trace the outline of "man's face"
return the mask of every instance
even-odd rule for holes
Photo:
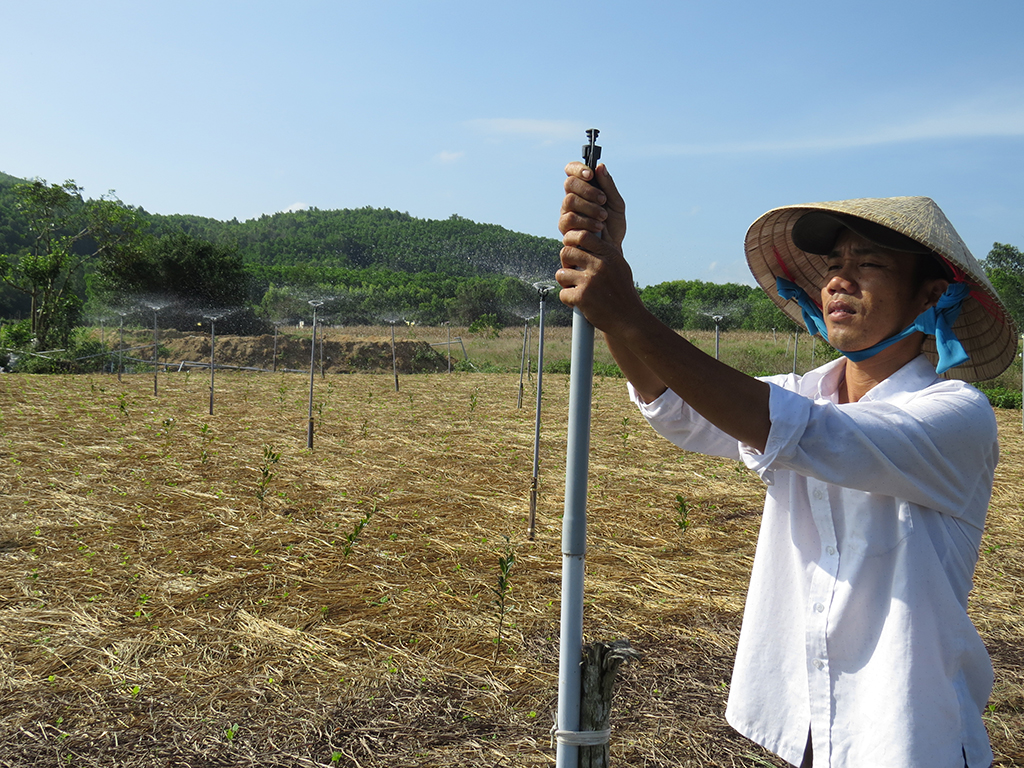
[[[915,276],[917,259],[914,255],[893,251],[876,245],[849,230],[844,230],[840,235],[833,250],[826,258],[827,272],[821,292],[822,309],[831,345],[842,351],[850,352],[866,349],[906,328],[940,295],[945,286],[936,292],[935,280],[921,285]]]

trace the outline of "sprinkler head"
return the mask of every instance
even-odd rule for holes
[[[554,281],[548,280],[533,282],[533,287],[537,290],[542,298],[546,297],[549,292],[555,289],[557,285]]]

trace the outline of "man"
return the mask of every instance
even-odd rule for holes
[[[726,714],[735,729],[796,765],[945,768],[990,766],[992,754],[981,717],[992,686],[992,665],[966,610],[998,453],[995,417],[983,394],[946,374],[974,380],[992,378],[1006,368],[1016,355],[1016,331],[983,271],[934,203],[926,197],[844,201],[774,209],[752,224],[746,239],[747,260],[758,282],[783,310],[826,338],[844,356],[803,376],[749,377],[707,356],[656,319],[641,303],[622,252],[626,207],[606,168],[571,163],[559,224],[565,240],[557,278],[564,303],[579,308],[603,334],[640,410],[658,432],[684,449],[741,459],[765,481],[767,493]]]

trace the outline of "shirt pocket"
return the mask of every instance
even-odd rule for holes
[[[895,499],[865,494],[860,503],[848,504],[843,519],[844,529],[838,537],[841,552],[869,557],[883,556],[892,551],[910,536],[914,531],[912,510],[913,504]]]

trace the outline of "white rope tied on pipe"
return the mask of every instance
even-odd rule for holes
[[[610,742],[611,728],[597,731],[575,731],[559,730],[553,726],[551,730],[551,744],[553,749],[556,743],[572,746],[601,746]]]

